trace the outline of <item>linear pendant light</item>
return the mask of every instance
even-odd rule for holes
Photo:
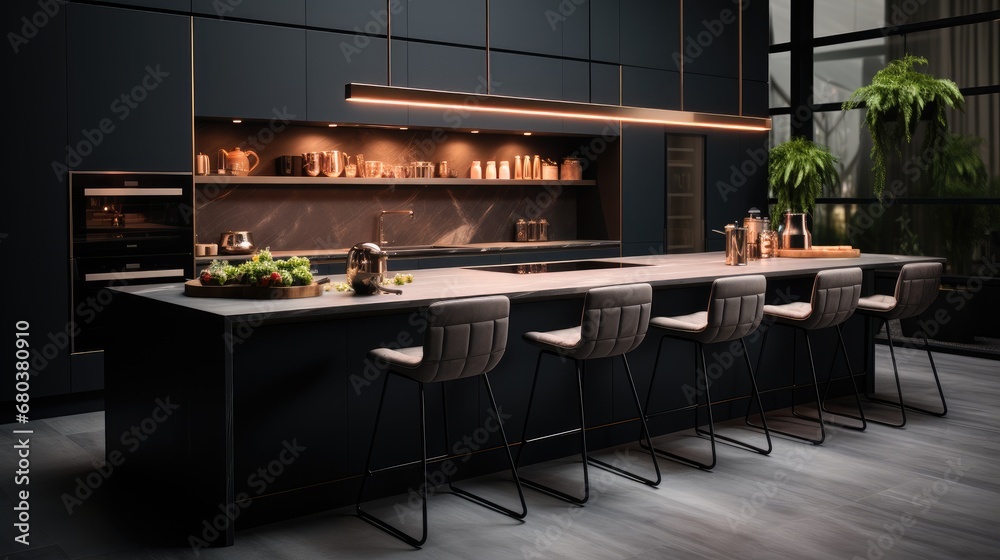
[[[591,120],[613,121],[740,130],[766,131],[771,129],[771,119],[767,118],[613,105],[575,102],[471,93],[465,93],[380,85],[350,83],[345,85],[345,99],[354,102],[436,108],[449,108],[464,111],[487,112]]]

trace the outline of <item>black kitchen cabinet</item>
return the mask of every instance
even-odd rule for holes
[[[304,120],[307,114],[306,97],[306,30],[248,23],[194,18],[194,33],[195,115],[203,117],[224,117],[250,119]]]
[[[559,56],[563,54],[563,22],[559,13],[560,0],[493,0],[489,3],[490,15],[490,48],[506,49],[531,53]],[[567,5],[573,5],[568,0]]]
[[[306,32],[306,44],[308,71],[306,77],[308,105],[306,120],[318,122],[406,125],[408,117],[407,108],[350,102],[345,100],[345,85],[350,82],[383,85],[388,83],[389,76],[387,72],[388,41],[384,39],[354,35],[310,30]],[[407,85],[407,46],[405,42],[393,40],[392,85]]]
[[[690,73],[731,78],[739,78],[740,39],[740,23],[741,13],[739,4],[731,2],[709,2],[684,0],[684,71],[686,75]],[[675,52],[678,48],[674,46],[670,52]]]
[[[666,109],[680,109],[680,74],[676,72],[627,66],[622,66],[621,88],[622,104],[628,106],[644,107]]]
[[[0,60],[8,76],[25,77],[19,86],[6,88],[5,97],[10,110],[5,116],[5,125],[16,134],[16,141],[8,140],[4,149],[8,161],[17,163],[5,169],[5,200],[0,209],[0,257],[10,270],[22,270],[15,292],[11,281],[0,306],[0,318],[8,343],[5,382],[0,385],[0,401],[11,414],[5,422],[13,421],[16,382],[25,380],[15,377],[16,358],[15,333],[22,333],[28,344],[30,371],[27,394],[31,397],[29,419],[35,420],[42,417],[36,398],[70,393],[69,307],[68,190],[67,173],[53,169],[53,162],[64,162],[67,150],[66,60],[67,54],[65,11],[48,18],[46,27],[30,38],[23,35],[23,16],[39,12],[38,0],[9,0],[0,6],[3,28],[22,38],[3,50]],[[108,99],[101,105],[107,110]]]
[[[493,94],[509,96],[559,100],[563,98],[563,61],[557,58],[495,52],[491,52],[491,74],[494,85]],[[485,126],[496,129],[506,129],[537,132],[562,132],[562,119],[509,115],[483,115],[483,120],[489,122]]]
[[[590,0],[590,60],[613,63],[620,63],[620,0]]]
[[[69,167],[76,170],[191,171],[192,144],[190,38],[189,17],[92,5],[69,4],[67,8],[68,104]]]
[[[742,76],[744,80],[752,80],[760,82],[767,82],[769,78],[768,73],[769,21],[769,12],[767,3],[742,0],[743,7],[742,50],[743,61]]]
[[[406,10],[407,14],[407,28],[406,37],[451,44],[486,47],[486,0],[409,0]]]
[[[665,139],[662,126],[633,126],[623,132],[622,137],[622,229],[623,254],[627,256],[662,252],[664,193],[664,167]]]
[[[676,62],[680,38],[680,7],[679,0],[623,0],[620,6],[620,62],[625,65],[679,71],[679,66]]]
[[[730,114],[739,114],[740,93],[738,80],[731,78],[684,73],[684,110],[691,111]]]
[[[487,93],[486,76],[486,49],[449,46],[414,42],[410,42],[407,47],[407,79],[410,87],[472,93]],[[496,123],[496,116],[453,109],[411,108],[409,110],[409,121],[411,125],[437,127],[448,129],[487,128]]]
[[[748,208],[757,207],[767,214],[767,166],[768,132],[728,131],[713,131],[706,141],[706,230],[715,229],[746,217]],[[724,249],[724,236],[705,232],[708,240],[707,249],[711,251]]]
[[[595,103],[617,105],[621,103],[620,69],[619,65],[592,63],[590,70],[590,102]]]
[[[306,13],[305,0],[284,0],[277,2],[270,0],[191,0],[191,8],[193,13],[232,19],[251,20],[265,22],[298,25],[306,25]],[[232,44],[232,49],[240,44]]]
[[[175,11],[187,14],[190,13],[192,6],[192,0],[96,0],[102,3],[109,3],[139,7],[154,8]]]
[[[754,81],[743,79],[743,115],[765,117],[769,116],[769,83]]]
[[[310,27],[362,33],[375,36],[386,36],[391,25],[391,33],[393,37],[406,35],[406,16],[407,0],[390,0],[387,5],[386,0],[305,0],[306,23]]]

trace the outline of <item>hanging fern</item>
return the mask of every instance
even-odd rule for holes
[[[907,54],[903,58],[891,61],[874,75],[870,84],[857,89],[842,106],[843,110],[855,109],[863,104],[866,108],[865,122],[872,139],[871,157],[875,174],[874,189],[876,197],[881,198],[886,180],[886,159],[890,151],[901,154],[900,147],[904,141],[909,145],[926,108],[933,108],[926,142],[932,142],[936,135],[947,131],[946,108],[963,108],[964,98],[955,83],[946,79],[939,79],[913,69],[914,65],[927,65],[927,59]]]
[[[836,166],[839,160],[826,148],[802,137],[796,137],[773,148],[769,151],[769,184],[777,203],[773,217],[787,210],[794,212],[811,212],[815,206],[815,199],[827,188],[833,189],[841,182]],[[776,226],[780,220],[775,219],[771,222]]]

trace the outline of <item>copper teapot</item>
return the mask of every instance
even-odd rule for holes
[[[245,176],[252,172],[260,162],[259,156],[251,150],[243,151],[238,145],[233,151],[219,150],[219,167],[226,175]],[[252,167],[250,164],[248,156],[252,156],[255,160]]]

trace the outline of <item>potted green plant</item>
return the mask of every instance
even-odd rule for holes
[[[840,178],[836,165],[839,161],[826,146],[819,145],[803,137],[795,137],[769,150],[768,177],[771,194],[777,200],[771,215],[775,216],[787,211],[783,224],[781,243],[782,248],[810,248],[811,240],[805,216],[814,210],[816,198],[827,188],[831,189],[840,184]],[[772,227],[778,228],[779,220],[772,220]]]
[[[962,107],[965,100],[955,83],[947,79],[940,79],[914,69],[915,65],[927,65],[927,59],[907,54],[903,58],[891,61],[874,75],[870,84],[856,89],[842,106],[842,110],[851,110],[862,106],[866,107],[865,122],[872,139],[871,158],[875,175],[873,187],[875,196],[881,199],[886,179],[886,159],[892,153],[901,154],[900,145],[910,143],[920,121],[926,118],[928,125],[927,142],[933,142],[937,134],[947,130],[946,108]]]

